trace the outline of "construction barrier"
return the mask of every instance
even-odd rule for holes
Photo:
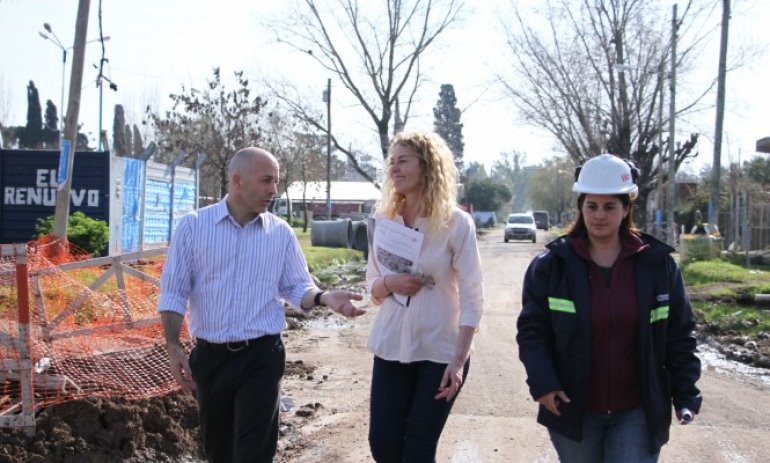
[[[27,246],[22,244],[0,245],[0,329],[0,383],[3,387],[0,391],[0,427],[23,427],[27,435],[34,435],[35,417],[35,398],[33,392],[32,363],[29,296],[27,257]]]
[[[38,241],[25,246],[2,245],[3,255],[0,265],[0,363],[0,426],[34,426],[34,409],[85,397],[140,399],[164,395],[179,389],[169,370],[161,323],[156,306],[159,289],[159,279],[166,248],[93,259],[82,253],[52,253],[52,242]],[[180,340],[188,353],[193,348],[189,333],[185,326]],[[22,413],[12,417],[19,409]]]

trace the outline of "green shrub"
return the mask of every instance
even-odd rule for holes
[[[288,217],[284,216],[280,216],[283,220],[287,222],[293,228],[299,228],[303,227],[304,221],[305,220],[301,217],[292,217],[290,220]]]
[[[109,226],[105,221],[93,219],[87,216],[81,211],[77,211],[69,216],[67,231],[67,238],[70,243],[84,250],[94,257],[99,256],[106,246],[109,240]],[[50,216],[44,219],[38,219],[36,226],[36,230],[39,236],[48,235],[52,233],[53,229],[54,216]]]

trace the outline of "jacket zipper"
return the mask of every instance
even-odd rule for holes
[[[608,313],[607,334],[607,371],[607,414],[610,415],[611,413],[611,362],[612,326],[612,319],[611,296],[611,289],[606,289]]]

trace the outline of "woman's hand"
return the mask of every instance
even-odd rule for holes
[[[388,290],[394,293],[407,296],[414,296],[425,284],[424,279],[418,276],[407,273],[399,273],[397,274],[389,274],[385,277],[387,278],[386,283]]]
[[[544,406],[548,411],[557,416],[561,415],[558,409],[559,404],[563,402],[566,403],[570,403],[570,400],[564,391],[559,391],[554,391],[546,394],[536,399],[538,403]]]
[[[681,409],[676,411],[676,417],[680,424],[685,425],[690,423],[695,419],[694,414],[690,410],[686,408]]]
[[[453,361],[447,365],[439,387],[439,392],[433,397],[437,400],[444,398],[447,401],[451,401],[459,391],[462,385],[464,368],[464,361],[462,362]]]

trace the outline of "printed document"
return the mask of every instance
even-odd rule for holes
[[[374,230],[372,251],[383,276],[398,273],[416,273],[419,254],[423,240],[424,234],[388,219],[378,218]],[[392,293],[399,303],[405,306],[408,304],[408,296]]]

